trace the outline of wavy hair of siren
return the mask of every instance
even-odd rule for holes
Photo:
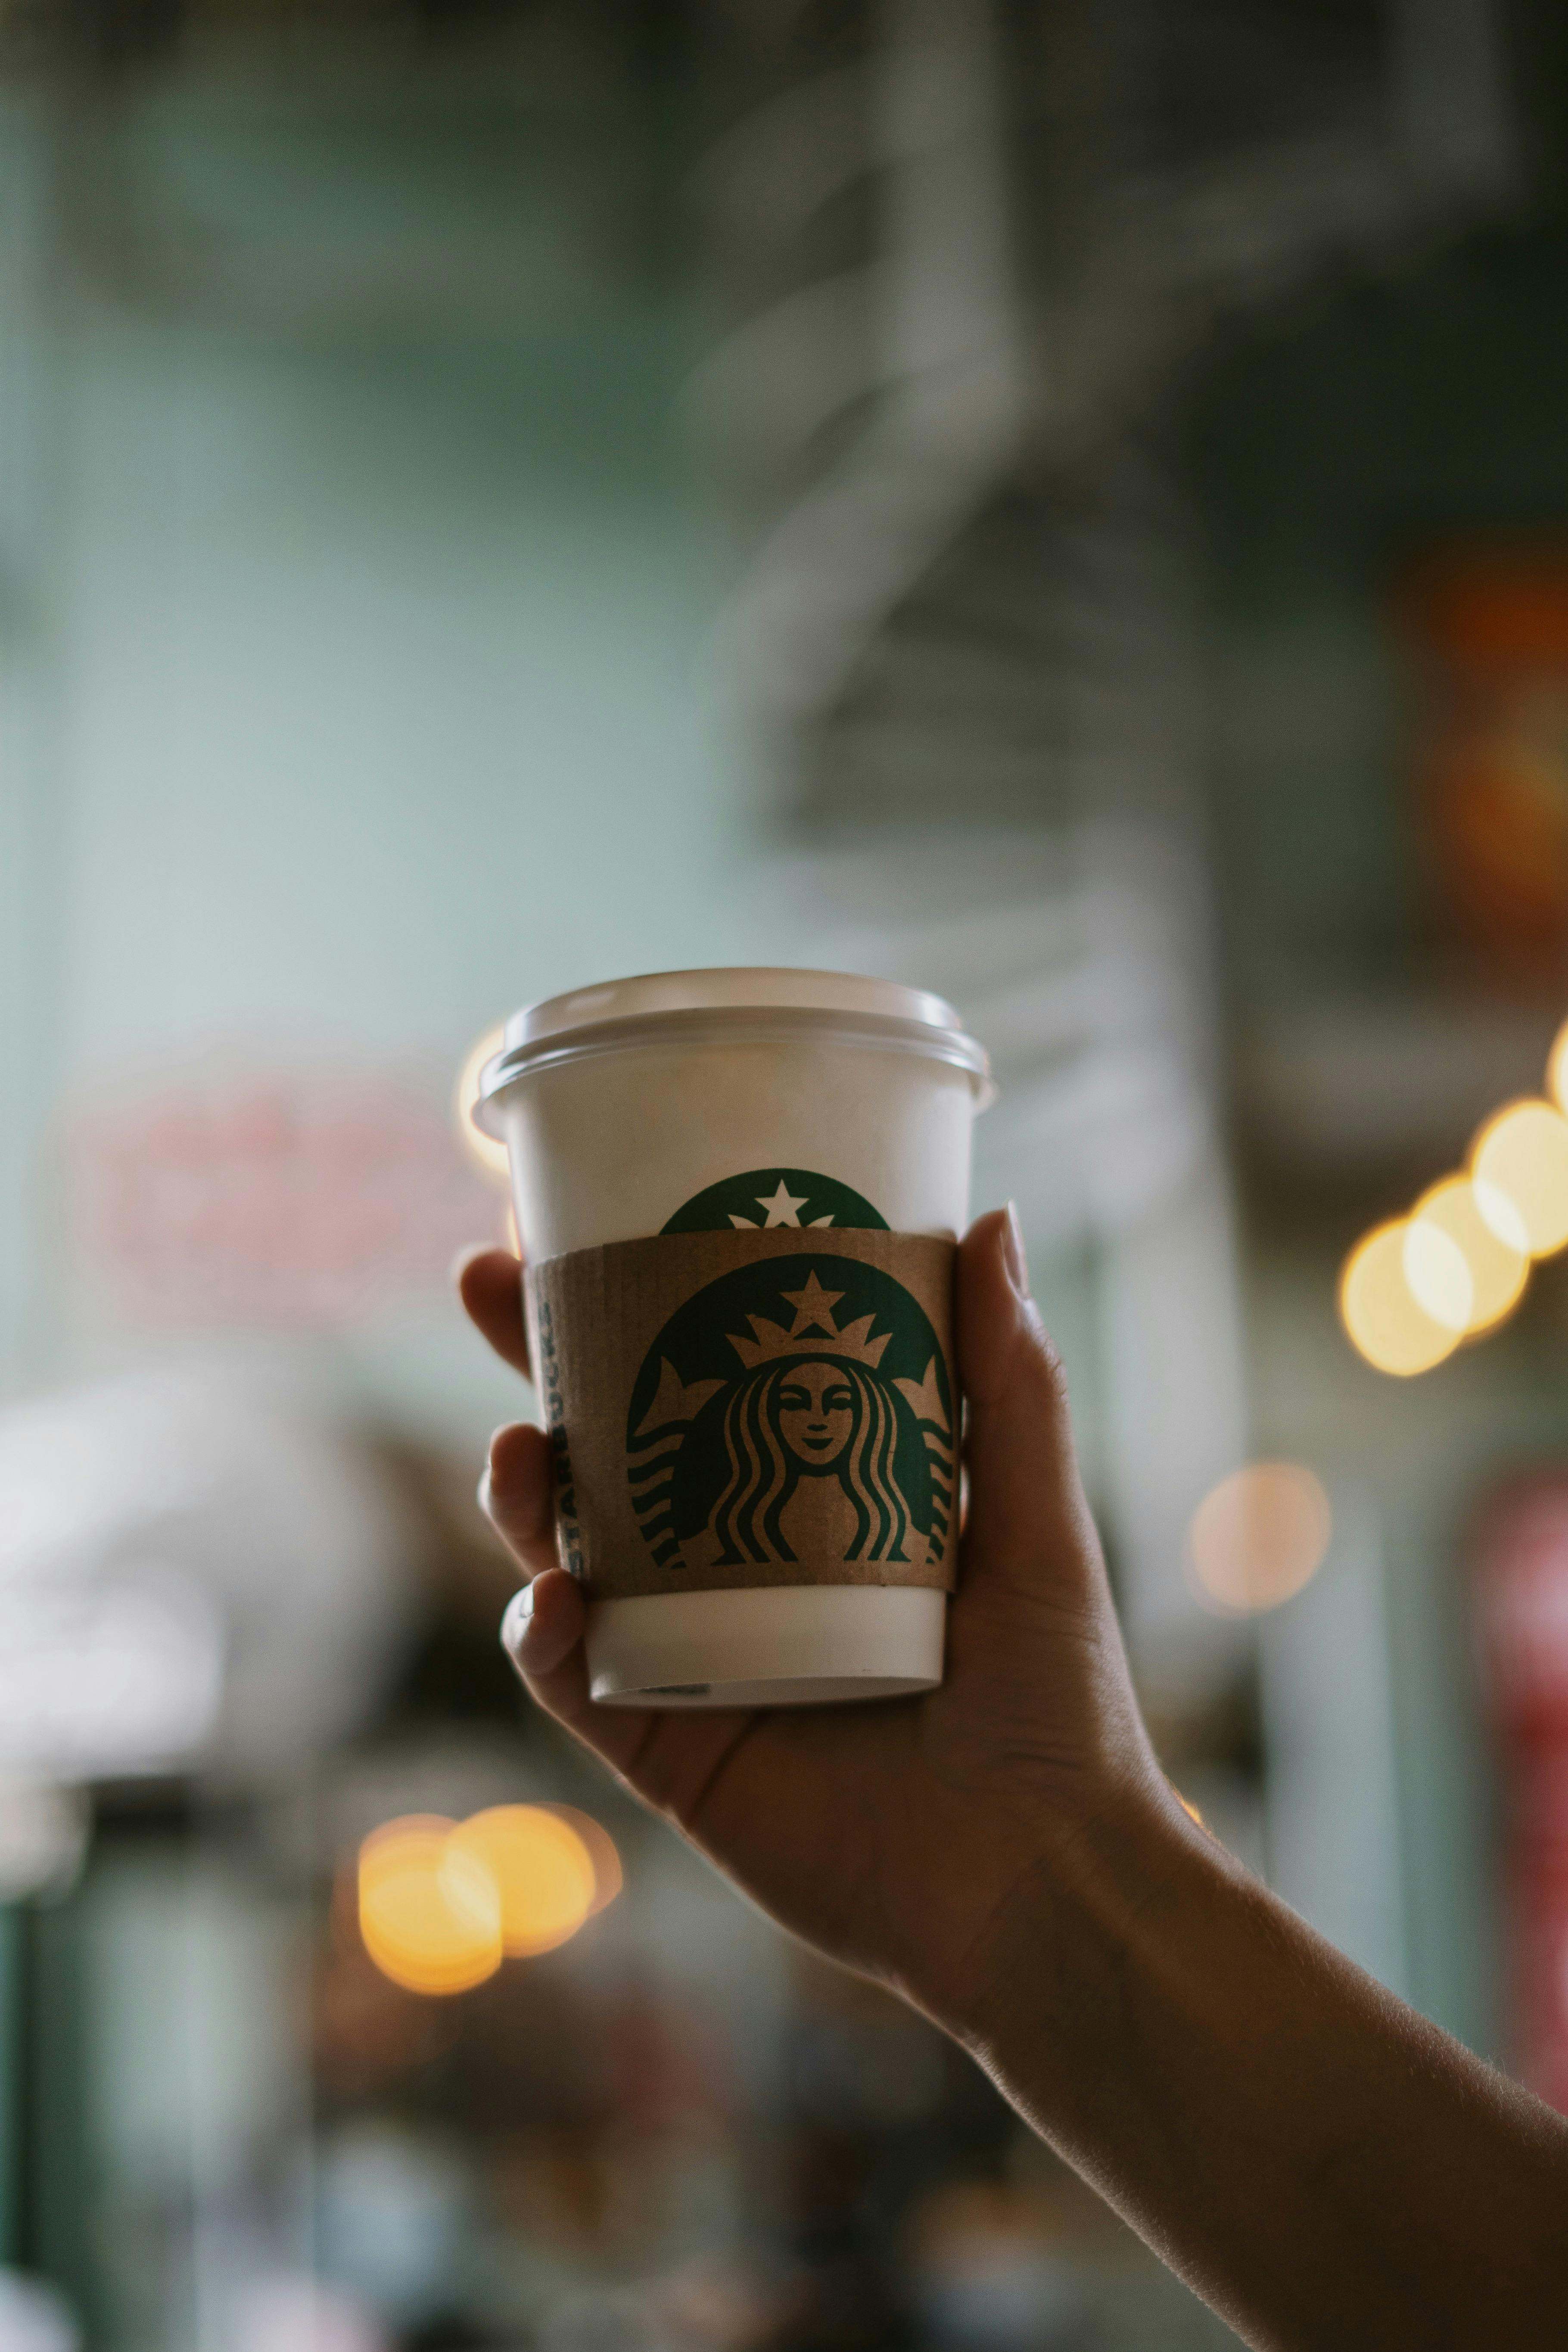
[[[906,1562],[905,1542],[914,1521],[894,1468],[899,1430],[897,1401],[884,1382],[852,1361],[826,1357],[837,1379],[853,1391],[853,1426],[838,1461],[812,1471],[791,1450],[779,1425],[780,1393],[806,1355],[785,1366],[776,1362],[756,1370],[734,1390],[726,1402],[723,1432],[729,1468],[727,1482],[714,1507],[711,1524],[721,1545],[720,1565],[793,1560],[796,1558],[782,1532],[781,1517],[804,1475],[837,1476],[856,1514],[856,1531],[846,1559]]]

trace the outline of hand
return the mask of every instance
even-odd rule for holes
[[[539,1430],[508,1427],[493,1439],[486,1490],[490,1516],[534,1580],[509,1609],[505,1637],[532,1695],[786,1927],[821,1950],[901,1990],[970,2048],[1023,2116],[1260,2352],[1379,2352],[1486,2343],[1534,2352],[1568,2344],[1562,2217],[1568,2209],[1568,2126],[1363,1976],[1188,1821],[1156,1766],[1137,1711],[1096,1539],[1074,1468],[1063,1379],[1028,1294],[1016,1223],[983,1217],[960,1248],[957,1329],[971,1497],[943,1685],[918,1700],[718,1714],[597,1708],[587,1698],[580,1591],[553,1562],[548,1448]],[[489,1252],[468,1262],[459,1281],[468,1312],[507,1360],[526,1370],[517,1261]]]
[[[971,1495],[942,1685],[920,1698],[846,1706],[702,1713],[599,1707],[588,1698],[581,1590],[555,1561],[549,1444],[539,1429],[518,1423],[497,1432],[481,1489],[491,1520],[533,1580],[509,1610],[502,1635],[531,1695],[787,1928],[836,1958],[893,1985],[950,2027],[971,2014],[990,1948],[1019,1891],[1054,1870],[1071,1871],[1074,1846],[1124,1809],[1173,1804],[1150,1749],[1133,1695],[1098,1542],[1076,1470],[1062,1370],[1032,1302],[1016,1218],[1008,1211],[979,1219],[958,1253],[957,1349],[969,1416],[964,1453]],[[491,1250],[467,1260],[458,1280],[468,1313],[499,1353],[522,1373],[528,1370],[517,1260]]]

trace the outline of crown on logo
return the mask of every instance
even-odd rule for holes
[[[726,1335],[746,1369],[785,1356],[823,1355],[849,1358],[877,1368],[891,1334],[870,1337],[874,1315],[870,1312],[839,1330],[831,1311],[844,1294],[825,1292],[813,1270],[803,1290],[780,1294],[796,1310],[791,1330],[763,1317],[748,1315],[754,1339]]]

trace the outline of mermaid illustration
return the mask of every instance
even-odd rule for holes
[[[638,1518],[658,1557],[708,1568],[832,1559],[915,1569],[943,1556],[953,1482],[951,1431],[932,1362],[921,1381],[890,1378],[880,1367],[891,1333],[874,1335],[871,1313],[837,1328],[832,1311],[843,1294],[825,1290],[813,1271],[802,1289],[780,1293],[795,1310],[792,1328],[751,1312],[751,1337],[728,1332],[727,1346],[740,1360],[740,1376],[685,1385],[668,1364],[630,1466]]]
[[[730,1474],[709,1522],[720,1546],[716,1564],[798,1559],[803,1552],[820,1551],[848,1560],[910,1562],[911,1538],[923,1561],[925,1546],[899,1479],[896,1463],[900,1399],[863,1363],[811,1357],[760,1367],[732,1391],[725,1406],[724,1438]]]

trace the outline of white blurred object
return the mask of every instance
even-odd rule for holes
[[[105,1580],[0,1585],[0,1766],[89,1777],[172,1761],[199,1749],[214,1728],[224,1684],[223,1622],[212,1600],[189,1577],[132,1560]]]
[[[385,2352],[387,2336],[354,2298],[302,2276],[282,2275],[254,2284],[241,2297],[232,2352]]]
[[[1324,1566],[1305,1590],[1260,1625],[1261,1703],[1268,1750],[1267,1832],[1269,1884],[1323,1935],[1397,1994],[1408,1990],[1391,1633],[1381,1533],[1372,1498],[1352,1484],[1341,1480],[1332,1491],[1334,1533]]]
[[[931,2339],[953,2352],[1049,2352],[1052,2346],[1081,2343],[1084,2301],[1076,2282],[1057,2258],[1046,2253],[1021,2253],[1009,2248],[988,2263],[923,2283],[917,2294],[917,2307]]]
[[[346,1735],[372,1702],[407,1614],[411,1582],[408,1538],[365,1456],[262,1384],[220,1369],[189,1368],[136,1373],[33,1399],[0,1415],[0,1768],[68,1780],[188,1764],[259,1770],[289,1761]]]
[[[36,1894],[63,1892],[75,1879],[84,1854],[89,1826],[89,1811],[81,1790],[42,1780],[21,1778],[0,1778],[0,1902],[13,1902]],[[0,1697],[0,1721],[4,1721],[5,1700]]]
[[[65,2302],[52,2288],[15,2270],[0,2269],[0,2352],[79,2352],[81,2335]]]
[[[1126,1622],[1135,1649],[1147,1655],[1152,1644],[1169,1660],[1184,1644],[1221,1672],[1250,1640],[1240,1622],[1215,1620],[1200,1606],[1181,1566],[1186,1525],[1205,1491],[1247,1457],[1248,1427],[1241,1297],[1229,1176],[1213,1134],[1203,1157],[1150,1214],[1128,1226],[1103,1255],[1100,1304],[1107,1427],[1106,1460]]]
[[[470,2183],[459,2154],[436,2139],[385,2126],[368,2124],[345,2129],[323,2147],[317,2173],[317,2236],[323,2269],[402,2328],[433,2316],[448,2298],[466,2250],[469,2229]]]

